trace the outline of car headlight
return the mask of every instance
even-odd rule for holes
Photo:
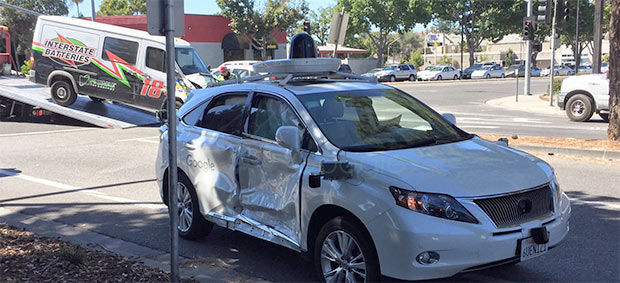
[[[417,192],[406,190],[394,187],[390,187],[390,191],[394,198],[397,205],[421,213],[432,216],[453,220],[471,223],[478,223],[475,217],[457,201],[453,198],[447,195]]]
[[[550,183],[550,185],[552,190],[555,195],[555,200],[558,204],[562,193],[555,171],[554,171],[552,175],[551,185]]]

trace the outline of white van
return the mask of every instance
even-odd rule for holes
[[[51,87],[51,98],[59,105],[68,106],[74,103],[79,95],[87,95],[94,101],[98,102],[106,99],[156,109],[164,107],[166,101],[165,36],[150,36],[147,32],[79,19],[56,16],[40,16],[37,21],[32,44],[30,80]],[[175,38],[176,72],[177,81],[175,94],[178,107],[184,102],[188,92],[192,89],[206,86],[213,79],[204,63],[189,43],[181,39]]]

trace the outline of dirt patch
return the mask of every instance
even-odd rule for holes
[[[495,141],[501,138],[507,138],[510,145],[519,145],[517,144],[540,146],[557,147],[581,149],[616,151],[620,151],[620,142],[608,140],[589,140],[570,138],[544,137],[514,136],[493,135],[487,134],[479,134],[480,137],[488,140]]]
[[[161,270],[144,266],[140,262],[133,261],[115,254],[104,252],[90,248],[86,248],[57,239],[40,236],[0,222],[0,276],[2,282],[169,282],[169,274]],[[186,282],[196,282],[191,280],[182,280]]]

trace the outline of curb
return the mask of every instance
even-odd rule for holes
[[[87,248],[94,248],[106,252],[117,254],[143,264],[146,266],[159,269],[170,273],[170,254],[165,251],[154,249],[131,242],[112,237],[102,234],[55,221],[43,219],[32,215],[24,214],[0,207],[0,222],[4,222],[13,226],[26,229],[31,232],[40,235],[53,238],[58,238],[81,246]],[[206,263],[199,264],[192,262],[189,267],[180,267],[179,271],[181,278],[189,278],[197,280],[201,282],[269,282],[262,279],[249,277],[233,270]],[[190,258],[179,256],[179,261],[181,264],[185,261],[192,261]]]
[[[608,160],[620,161],[620,151],[597,150],[581,149],[558,147],[539,146],[531,145],[523,145],[510,145],[510,147],[524,151],[528,152],[549,153],[565,155],[574,156],[587,157],[592,158],[596,158]]]
[[[508,78],[478,79],[464,79],[452,80],[430,81],[432,80],[426,81],[410,81],[404,80],[406,81],[388,82],[379,82],[379,83],[388,85],[392,86],[405,85],[409,85],[433,83],[433,84],[438,83],[452,83],[461,82],[465,83],[486,82],[498,82],[513,81],[517,80],[513,77],[506,77]],[[530,79],[536,80],[540,80],[544,78],[548,79],[548,77],[533,77]],[[521,81],[523,78],[518,79]]]

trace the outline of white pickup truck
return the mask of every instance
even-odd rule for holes
[[[561,109],[565,109],[568,117],[572,120],[581,122],[588,121],[595,112],[605,121],[608,122],[609,116],[609,77],[605,74],[593,74],[591,75],[583,75],[570,77],[563,80],[560,93],[558,95],[558,105]]]

